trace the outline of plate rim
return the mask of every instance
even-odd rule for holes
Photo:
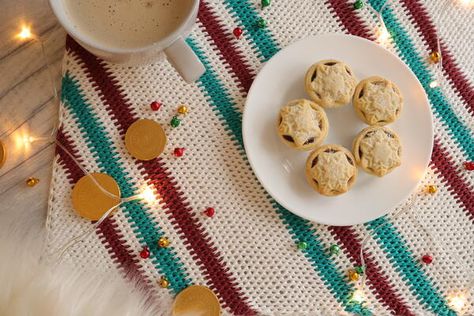
[[[370,45],[383,50],[399,61],[411,74],[421,89],[427,105],[430,125],[429,133],[430,139],[430,144],[429,157],[431,157],[433,152],[434,132],[434,128],[433,115],[428,97],[424,88],[418,78],[412,70],[401,58],[384,47],[375,42],[362,37],[349,34],[333,33],[324,33],[326,34],[311,35],[297,39],[278,51],[275,55],[268,59],[258,72],[254,79],[246,97],[242,117],[242,138],[246,157],[252,169],[253,173],[267,194],[271,196],[276,202],[288,211],[297,216],[315,223],[331,226],[348,226],[364,224],[387,215],[392,210],[408,199],[417,188],[426,175],[430,163],[430,159],[426,160],[424,167],[416,184],[400,201],[384,210],[381,214],[363,221],[359,221],[351,224],[339,224],[316,220],[289,208],[287,204],[279,198],[272,194],[260,177],[249,154],[248,148],[246,128],[248,120],[246,120],[248,113],[247,106],[249,97],[255,88],[254,84],[263,71],[268,67],[270,62],[285,52],[285,50],[292,46],[304,41],[317,40],[321,40],[327,37],[343,37],[362,42],[369,43]]]

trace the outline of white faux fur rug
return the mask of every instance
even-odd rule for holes
[[[116,316],[135,315],[165,315],[163,311],[169,310],[169,302],[146,302],[144,297],[139,290],[127,284],[117,275],[104,274],[96,271],[81,272],[73,267],[63,265],[57,266],[48,265],[40,262],[41,240],[44,235],[42,230],[38,228],[38,220],[33,223],[24,218],[18,218],[7,223],[3,221],[0,226],[0,315],[17,316],[39,316],[112,315]]]

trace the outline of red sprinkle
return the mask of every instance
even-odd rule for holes
[[[178,148],[175,148],[173,153],[175,157],[182,157],[184,154],[185,148],[181,148],[177,147]]]
[[[140,254],[140,257],[144,259],[145,259],[149,258],[150,254],[150,252],[148,248],[149,247],[145,247],[141,250]]]
[[[204,212],[205,215],[212,218],[215,214],[215,209],[211,207],[208,207]]]
[[[240,27],[236,27],[233,31],[234,36],[238,39],[240,38],[243,33],[243,31]]]
[[[473,171],[474,169],[474,162],[472,161],[467,161],[469,162],[464,162],[463,164],[465,169],[469,171]]]
[[[157,111],[161,108],[162,104],[160,102],[154,101],[150,104],[150,106],[153,111]]]
[[[423,255],[422,257],[422,261],[426,264],[431,264],[433,260],[433,257],[430,255]]]

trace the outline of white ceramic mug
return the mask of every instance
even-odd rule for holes
[[[184,39],[190,32],[195,23],[199,6],[199,0],[193,0],[193,4],[189,7],[189,11],[185,13],[181,24],[173,31],[158,41],[150,45],[137,48],[118,48],[110,47],[78,31],[72,24],[66,13],[63,0],[49,0],[52,9],[61,24],[72,37],[85,48],[97,56],[108,61],[117,63],[138,64],[147,63],[160,58],[164,54],[186,82],[192,82],[196,80],[205,72],[205,68],[193,51],[187,44]]]

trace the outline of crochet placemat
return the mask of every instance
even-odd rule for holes
[[[138,282],[151,297],[170,299],[190,284],[203,284],[214,290],[228,315],[342,315],[346,314],[383,315],[453,315],[462,303],[462,295],[468,299],[461,312],[474,315],[474,305],[467,292],[474,260],[474,174],[462,165],[474,159],[474,51],[474,10],[463,7],[458,2],[406,0],[394,1],[383,12],[384,21],[391,35],[387,48],[398,55],[415,73],[426,90],[434,116],[435,140],[431,165],[421,186],[432,184],[438,187],[436,194],[422,194],[413,209],[399,217],[387,216],[363,225],[348,227],[329,227],[309,222],[291,214],[269,197],[254,175],[246,159],[242,141],[241,122],[245,97],[255,75],[266,61],[280,49],[300,38],[321,33],[348,33],[375,40],[378,22],[366,5],[379,9],[384,1],[370,0],[362,9],[354,10],[352,1],[294,1],[274,0],[262,10],[260,2],[245,0],[201,1],[197,25],[187,40],[206,67],[206,73],[195,84],[186,84],[166,61],[142,67],[128,67],[102,62],[69,38],[64,62],[59,140],[89,172],[105,172],[117,180],[123,196],[136,195],[146,182],[159,192],[159,202],[151,205],[141,200],[127,203],[92,234],[69,250],[64,259],[78,267],[116,271]],[[71,206],[71,189],[83,173],[63,150],[58,148],[54,169],[49,208],[47,252],[52,256],[66,241],[91,227],[91,223],[77,216]],[[140,117],[154,119],[164,126],[169,142],[165,151],[158,159],[146,162],[136,161],[126,151],[123,139],[128,126]],[[359,251],[362,239],[372,233],[365,252],[367,284],[364,304],[352,298],[358,285],[347,277],[347,270],[359,264]],[[426,57],[437,48],[437,34],[441,40],[443,56],[442,74]],[[176,129],[168,124],[180,104],[186,104],[190,110]],[[171,241],[169,248],[159,248],[156,241],[164,235]],[[174,147],[186,147],[184,157],[173,157]],[[151,111],[149,104],[156,99],[163,104],[159,111]],[[138,255],[145,245],[152,254],[145,260]],[[432,255],[433,263],[424,265],[420,259],[426,254]],[[212,219],[202,213],[209,206],[216,210]],[[244,31],[238,40],[232,33],[236,26]],[[159,286],[161,276],[170,282],[168,289]],[[261,17],[267,22],[265,29],[255,26]],[[341,250],[337,255],[327,250],[337,244]],[[440,88],[428,87],[436,77]],[[297,244],[303,241],[308,247],[304,250],[298,249]]]

